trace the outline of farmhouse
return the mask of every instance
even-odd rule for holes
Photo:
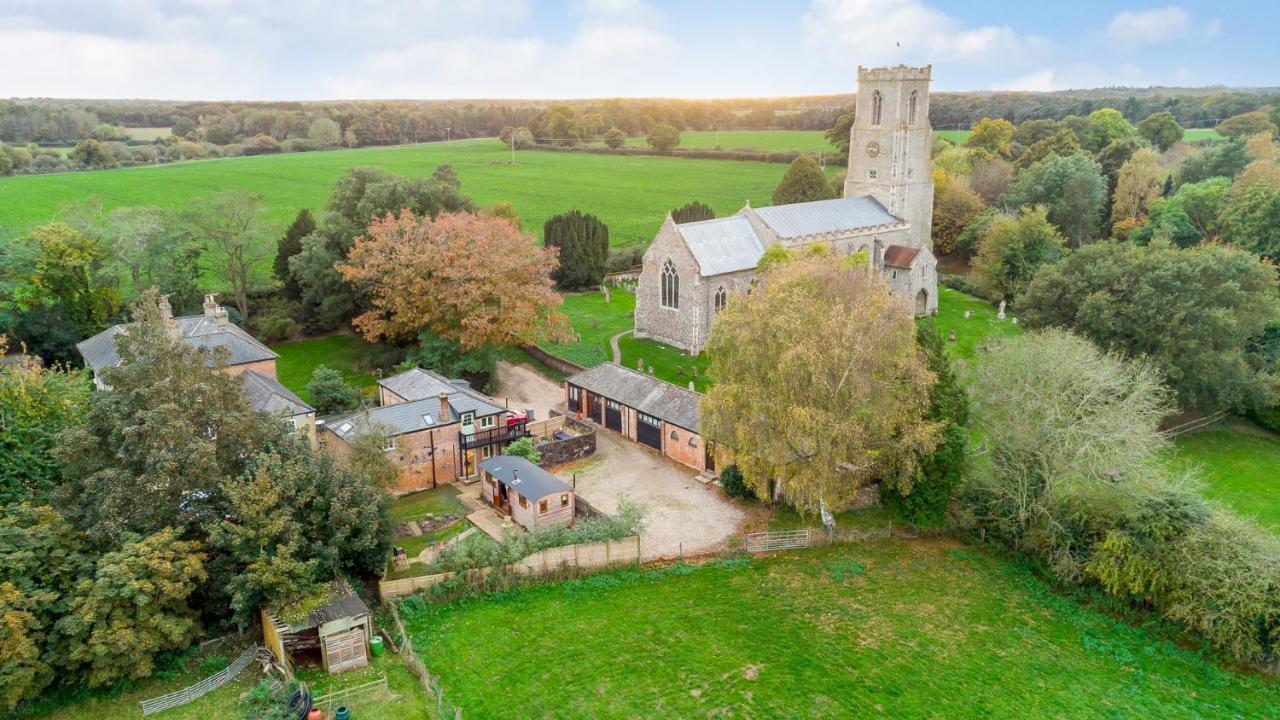
[[[349,453],[351,442],[375,429],[388,437],[385,449],[402,468],[397,492],[407,492],[457,480],[472,481],[478,478],[480,462],[499,453],[510,443],[527,435],[525,416],[509,412],[481,393],[470,388],[465,380],[451,380],[430,371],[412,369],[379,382],[380,407],[355,411],[325,418],[320,421],[322,442],[341,454]]]
[[[174,317],[167,299],[162,297],[158,305],[162,318],[174,336],[195,347],[219,352],[225,361],[224,372],[241,378],[252,409],[282,418],[315,443],[315,410],[276,379],[276,362],[278,355],[231,321],[225,308],[217,304],[215,295],[205,295],[203,315]],[[102,375],[105,369],[119,365],[121,361],[114,341],[117,337],[128,331],[129,324],[118,324],[79,343],[76,347],[93,373],[95,386],[102,391],[110,389]],[[210,352],[207,362],[211,367],[218,358]]]
[[[608,362],[565,378],[566,407],[579,417],[588,417],[598,424],[660,452],[675,461],[699,471],[715,472],[715,449],[702,440],[699,430],[699,393]]]
[[[516,524],[528,530],[551,526],[573,526],[575,510],[575,492],[568,484],[524,458],[515,456],[499,455],[480,462],[484,477],[482,488],[484,500],[500,512],[509,515]]]
[[[766,249],[773,245],[794,248],[820,243],[830,246],[840,257],[865,251],[869,268],[887,277],[894,291],[912,303],[918,316],[937,312],[937,276],[930,236],[933,196],[931,165],[932,131],[928,118],[930,66],[920,68],[859,68],[856,118],[852,127],[847,176],[842,198],[754,209],[748,205],[729,217],[677,225],[669,215],[645,254],[637,290],[634,336],[652,338],[696,354],[705,347],[714,317],[734,295],[748,294],[756,278],[756,269]]]

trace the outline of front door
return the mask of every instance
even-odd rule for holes
[[[711,473],[715,473],[715,451],[714,444],[709,442],[704,442],[705,454],[705,470]]]

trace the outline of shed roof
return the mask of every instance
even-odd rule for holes
[[[737,215],[728,217],[677,225],[678,230],[697,261],[702,275],[709,276],[755,268],[764,252],[766,246],[747,218]]]
[[[191,345],[205,349],[223,348],[227,350],[226,364],[230,366],[275,359],[278,355],[241,328],[232,323],[219,324],[215,319],[204,315],[177,317],[175,322],[181,338]],[[130,324],[119,324],[105,330],[77,344],[77,349],[90,367],[96,372],[119,364],[120,360],[115,343],[116,336],[127,331]]]
[[[898,245],[891,245],[886,248],[883,259],[885,266],[900,269],[909,269],[912,265],[919,254],[919,249],[915,248]]]
[[[369,608],[352,589],[345,579],[339,578],[316,589],[305,596],[281,607],[269,610],[273,617],[286,626],[291,634],[343,618],[358,617],[371,614]],[[305,607],[318,598],[323,599],[322,603],[313,608]],[[291,616],[296,612],[301,615],[300,619]]]
[[[573,491],[570,486],[555,476],[522,457],[507,455],[498,455],[484,460],[479,464],[482,469],[511,490],[515,491],[525,498],[536,501],[549,495]]]
[[[772,206],[753,210],[765,224],[782,238],[792,238],[825,233],[865,229],[877,227],[901,225],[903,221],[892,214],[874,198],[868,195]]]
[[[699,414],[698,405],[701,398],[700,394],[645,374],[625,368],[611,362],[605,362],[566,378],[566,382],[583,388],[593,393],[619,402],[644,413],[689,430],[699,433]]]
[[[303,401],[295,394],[275,379],[247,369],[240,376],[245,387],[245,391],[251,406],[255,410],[278,416],[288,417],[315,412],[314,408]]]

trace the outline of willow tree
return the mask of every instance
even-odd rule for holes
[[[817,258],[797,258],[768,270],[756,291],[729,304],[716,319],[707,349],[716,383],[702,401],[702,429],[708,439],[734,450],[735,462],[758,495],[767,495],[770,480],[799,511],[816,514],[823,503],[834,509],[848,505],[862,486],[878,479],[895,486],[909,482],[918,470],[918,459],[936,448],[939,424],[924,418],[934,380],[916,343],[911,310],[878,276]]]

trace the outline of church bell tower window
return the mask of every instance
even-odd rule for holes
[[[914,127],[916,123],[916,119],[918,100],[918,92],[913,90],[909,98],[908,113],[908,124],[910,127]]]
[[[872,94],[871,125],[876,127],[881,126],[883,98],[878,90]]]

